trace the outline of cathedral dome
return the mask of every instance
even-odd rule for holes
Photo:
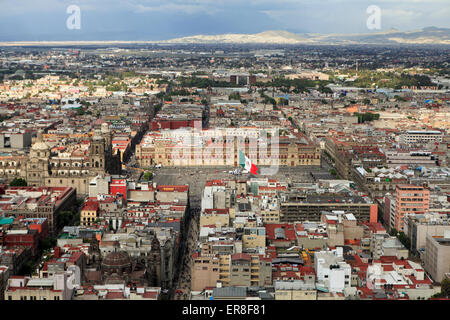
[[[49,148],[48,144],[43,141],[43,131],[41,130],[39,130],[37,134],[37,138],[35,143],[33,144],[32,149],[32,150],[36,150],[43,151],[50,149]]]
[[[37,142],[33,144],[32,149],[35,150],[39,150],[43,151],[44,150],[48,150],[49,148],[49,146],[44,142]]]

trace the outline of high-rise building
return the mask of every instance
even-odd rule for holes
[[[428,211],[430,203],[430,191],[422,186],[408,185],[397,185],[396,189],[395,200],[395,210],[392,210],[390,218],[391,228],[394,228],[400,231],[404,229],[404,219],[405,215],[412,213],[423,213]]]

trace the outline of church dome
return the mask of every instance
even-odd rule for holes
[[[110,253],[103,259],[102,264],[104,267],[109,268],[126,268],[131,266],[131,260],[128,254],[127,253],[122,251],[123,252],[116,252]]]

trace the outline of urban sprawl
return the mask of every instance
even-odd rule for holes
[[[450,87],[449,47],[442,46],[378,46],[154,45],[0,48],[0,300],[421,300],[450,298]]]

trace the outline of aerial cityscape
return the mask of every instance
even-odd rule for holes
[[[286,24],[269,19],[262,25],[222,28],[221,19],[209,30],[161,31],[161,37],[132,32],[137,20],[128,31],[118,22],[116,39],[108,32],[103,36],[91,19],[84,25],[84,1],[64,2],[59,30],[52,33],[53,24],[0,31],[0,300],[175,300],[196,302],[210,300],[312,300],[450,300],[450,25],[436,15],[437,26],[407,23],[400,12],[398,19],[377,21],[378,8],[363,0],[362,27],[351,32],[343,27],[299,27],[286,16]],[[196,1],[167,1],[172,4],[149,9],[153,2],[144,0],[139,14],[162,12],[164,18],[173,6],[183,5],[189,24],[194,14],[212,17],[232,9],[205,0],[205,14]],[[228,310],[198,309],[188,304],[182,315],[217,314]],[[34,8],[12,10],[14,4],[4,2],[0,7],[21,19]],[[263,303],[244,310],[249,315],[265,314]],[[449,3],[433,1],[436,11],[450,12]],[[174,14],[174,25],[180,22],[179,12]],[[294,6],[283,0],[275,6]],[[86,8],[88,18],[97,9]],[[94,36],[89,36],[89,26],[95,29]],[[242,5],[241,11],[256,9]],[[411,6],[412,13],[423,9]]]

